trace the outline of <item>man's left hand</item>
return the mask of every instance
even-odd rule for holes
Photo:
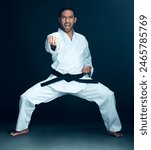
[[[91,72],[91,66],[85,66],[84,68],[83,66],[82,73],[87,74]]]

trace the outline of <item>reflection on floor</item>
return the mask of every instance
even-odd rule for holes
[[[123,138],[117,138],[107,135],[103,124],[99,124],[95,122],[82,121],[80,122],[75,121],[71,122],[67,121],[56,121],[50,122],[43,120],[41,122],[39,121],[32,122],[30,126],[30,131],[28,135],[25,135],[17,137],[13,137],[9,136],[9,133],[14,126],[15,126],[15,122],[2,122],[0,125],[0,149],[3,150],[133,150],[133,131],[129,125],[128,127],[128,125],[123,128],[124,136]]]

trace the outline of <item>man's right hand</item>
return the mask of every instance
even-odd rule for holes
[[[52,50],[55,50],[58,43],[58,39],[56,37],[52,36],[48,36],[48,39],[47,40],[50,45]]]

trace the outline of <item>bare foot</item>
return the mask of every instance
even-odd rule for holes
[[[26,134],[28,134],[29,130],[30,129],[27,129],[19,131],[14,131],[9,134],[14,137]]]
[[[123,137],[123,134],[119,131],[116,132],[108,131],[108,134],[118,138]]]

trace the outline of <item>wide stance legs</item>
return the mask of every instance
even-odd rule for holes
[[[117,113],[116,108],[114,93],[105,86],[100,83],[96,84],[87,84],[85,89],[80,91],[76,93],[66,93],[58,91],[55,90],[48,85],[48,86],[41,87],[39,82],[38,84],[37,84],[29,89],[23,94],[22,94],[20,98],[19,109],[19,113],[16,127],[16,131],[21,131],[27,129],[31,119],[32,114],[35,109],[35,105],[37,104],[49,102],[57,98],[66,94],[71,94],[78,97],[86,99],[86,100],[96,102],[96,103],[99,107],[100,112],[104,121],[105,126],[107,130],[112,132],[116,132],[121,130],[121,125],[119,117]]]

